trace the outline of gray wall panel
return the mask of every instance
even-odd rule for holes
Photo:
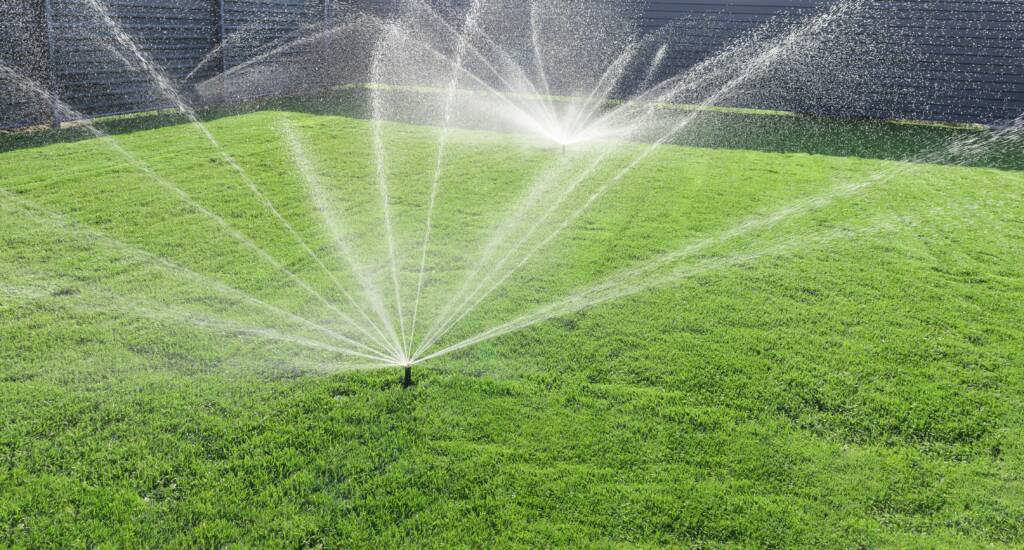
[[[54,0],[53,28],[55,32],[54,64],[58,91],[62,99],[75,110],[86,115],[126,112],[171,106],[170,101],[131,53],[117,44],[111,25],[94,10],[87,0]],[[209,0],[111,0],[106,2],[111,18],[145,53],[160,68],[170,81],[180,83],[213,45],[213,8]]]
[[[995,123],[1017,116],[1024,108],[1024,0],[876,0],[851,35],[870,44],[870,55],[865,55],[840,35],[830,47],[846,71],[812,64],[793,70],[780,70],[759,80],[752,90],[736,94],[726,101],[736,106],[781,109],[821,114]],[[108,0],[111,14],[178,87],[188,91],[193,84],[235,67],[322,23],[340,9],[322,0]],[[48,88],[51,66],[56,90],[70,106],[88,115],[135,111],[168,106],[168,100],[130,57],[118,52],[108,27],[85,0],[52,0],[53,56],[48,55],[44,0],[0,0],[0,44],[0,62]],[[683,71],[768,23],[780,27],[830,4],[835,0],[646,0],[642,2],[642,25],[651,32],[670,23],[681,27],[663,69],[666,73]],[[319,74],[318,55],[338,55],[312,48],[288,48],[287,58],[223,79],[224,98],[239,99],[285,89],[259,85],[264,74],[298,88],[335,75]],[[51,112],[46,102],[7,79],[0,78],[0,128],[47,122]],[[395,11],[398,0],[352,0],[353,4],[384,14]],[[222,52],[209,55],[223,35],[226,40]],[[451,7],[463,0],[436,0]],[[611,4],[619,0],[589,0]]]
[[[26,2],[22,0],[0,0],[0,54],[0,63],[45,88],[48,84],[47,69],[47,43],[42,2]],[[47,102],[36,93],[29,92],[25,87],[0,73],[0,128],[46,123],[50,117],[50,108]]]

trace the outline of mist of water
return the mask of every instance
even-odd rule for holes
[[[855,232],[835,231],[786,236],[780,243],[768,238],[759,244],[760,248],[696,262],[679,264],[697,256],[710,248],[758,231],[764,232],[783,222],[829,206],[837,201],[855,196],[871,188],[889,183],[916,170],[919,165],[943,161],[967,165],[994,147],[1024,140],[1024,115],[1006,127],[995,131],[954,139],[942,146],[922,153],[858,180],[837,185],[822,194],[800,199],[768,214],[746,219],[715,234],[684,246],[636,266],[613,273],[600,282],[579,290],[558,301],[537,308],[533,311],[432,352],[416,359],[422,361],[438,358],[461,349],[523,329],[552,318],[565,315],[661,286],[674,284],[696,275],[752,261],[764,256],[783,253],[829,242],[839,238],[850,238],[853,233],[873,232],[890,227],[885,224],[861,227]]]
[[[101,130],[86,118],[55,98],[41,85],[19,75],[7,67],[0,64],[0,73],[36,95],[55,105],[62,115],[70,119],[81,119],[80,125],[105,145],[127,160],[131,166],[147,176],[152,181],[162,188],[174,194],[181,200],[213,222],[228,235],[270,265],[285,275],[296,285],[330,309],[348,325],[355,325],[354,321],[334,304],[269,253],[219,215],[201,204],[179,186],[159,174],[148,164],[126,149],[114,138]],[[338,335],[349,344],[370,353],[379,353],[376,349],[353,338]]]
[[[66,216],[47,209],[5,190],[0,189],[0,208],[24,217],[56,233],[72,236],[121,254],[125,258],[158,270],[171,278],[181,280],[192,288],[205,290],[222,299],[230,299],[256,308],[279,322],[285,321],[287,326],[296,325],[318,333],[319,338],[337,342],[334,344],[324,344],[345,355],[363,357],[385,358],[381,353],[351,347],[353,340],[331,329],[302,316],[273,305],[249,293],[197,272],[166,257],[157,255],[118,239],[99,229],[76,223]],[[280,335],[282,328],[272,329]]]
[[[347,301],[355,307],[364,322],[357,322],[344,312],[337,312],[343,321],[355,327],[377,345],[387,346],[387,341],[383,337],[380,327],[376,325],[317,254],[313,251],[291,223],[287,221],[269,199],[261,192],[256,184],[232,155],[220,144],[173,83],[111,15],[105,4],[98,0],[86,0],[106,25],[115,39],[135,60],[156,85],[158,90],[196,127],[218,153],[222,160],[234,170],[247,187],[258,200],[290,234],[301,248],[327,276]]]
[[[396,15],[387,19],[355,11],[332,23],[309,27],[257,50],[250,59],[195,85],[200,97],[222,94],[229,77],[249,97],[293,90],[288,64],[296,52],[316,50],[365,64],[363,89],[368,97],[371,184],[378,216],[374,243],[363,243],[334,201],[342,200],[298,124],[283,116],[276,123],[324,238],[338,262],[328,262],[273,202],[202,120],[184,92],[123,28],[101,0],[85,0],[113,38],[105,45],[122,64],[140,70],[159,93],[182,114],[333,289],[323,293],[223,218],[42,87],[0,65],[0,74],[56,106],[67,119],[82,119],[84,128],[162,189],[174,195],[331,312],[339,324],[327,326],[101,233],[88,233],[107,245],[210,291],[239,301],[279,322],[262,328],[198,315],[169,304],[137,303],[120,296],[121,309],[138,316],[176,321],[231,334],[242,334],[369,360],[373,366],[417,365],[562,315],[717,270],[891,228],[891,222],[875,220],[861,227],[777,236],[772,228],[905,177],[923,163],[970,163],[997,148],[1024,142],[1024,115],[1002,128],[962,135],[860,178],[831,185],[823,192],[746,219],[596,280],[531,310],[454,340],[457,329],[545,254],[556,254],[574,229],[641,166],[648,165],[666,145],[698,131],[722,108],[777,96],[771,80],[781,73],[803,75],[804,93],[829,96],[864,77],[853,68],[858,54],[868,57],[876,45],[867,39],[854,54],[836,54],[835,41],[862,39],[861,19],[873,8],[868,1],[840,0],[791,22],[755,29],[682,71],[673,67],[682,26],[645,30],[637,6],[543,0],[472,0],[462,12],[443,9],[425,0],[400,0]],[[486,205],[487,224],[470,247],[448,255],[460,228],[441,224],[439,216],[459,208],[450,202],[458,178],[475,177],[452,158],[465,152],[463,128],[503,132],[535,162],[512,199]],[[428,153],[412,149],[399,122],[437,126]],[[231,36],[208,53],[183,80],[190,81],[230,46],[261,30],[256,25]],[[39,207],[4,191],[0,198],[26,212],[40,212]],[[72,233],[81,230],[45,213],[40,220]],[[32,296],[26,289],[0,287],[2,293]],[[365,257],[368,246],[380,257]]]

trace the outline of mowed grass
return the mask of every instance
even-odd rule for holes
[[[416,367],[416,386],[402,390],[398,370],[336,370],[348,361],[336,353],[212,326],[212,320],[314,339],[324,336],[300,322],[240,298],[240,292],[343,331],[331,310],[101,139],[11,149],[0,155],[0,540],[3,546],[534,547],[577,545],[597,547],[1019,547],[1024,536],[1024,171],[787,152],[660,146],[442,341],[449,344],[542,306],[621,271],[803,203],[814,205],[726,238],[657,272],[664,283],[531,326]],[[267,111],[212,120],[210,129],[299,234],[347,286],[353,282],[330,243],[280,131],[282,120],[291,120],[364,258],[377,258],[382,246],[368,121],[351,118]],[[487,232],[544,167],[560,162],[560,152],[509,135],[454,131],[439,206],[426,312],[436,311],[464,269]],[[246,236],[335,304],[345,304],[328,279],[208,143],[186,124],[115,135],[114,141]],[[397,239],[406,251],[419,235],[437,129],[389,124]],[[914,150],[914,128],[885,133],[894,150]],[[615,153],[624,161],[644,146],[634,143]],[[873,182],[853,193],[837,191],[857,182]]]

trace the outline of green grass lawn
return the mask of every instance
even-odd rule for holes
[[[772,141],[736,140],[722,147],[661,145],[441,340],[449,345],[658,257],[700,242],[710,243],[631,283],[629,293],[418,365],[414,388],[401,389],[399,370],[349,370],[352,361],[332,351],[234,330],[258,326],[312,341],[323,335],[268,305],[355,336],[324,304],[153,177],[173,183],[339,307],[344,297],[194,127],[170,124],[116,134],[113,140],[154,170],[149,175],[101,140],[7,135],[0,154],[0,545],[73,547],[262,546],[423,546],[1020,547],[1024,539],[1024,165],[903,164],[886,158],[886,151],[913,151],[958,130],[858,123],[797,128],[799,117],[762,130]],[[211,120],[209,129],[347,289],[353,284],[318,216],[279,128],[289,119],[373,278],[387,282],[368,121],[320,113],[263,111]],[[458,129],[452,133],[437,211],[423,316],[436,312],[464,276],[496,221],[544,170],[569,170],[589,152],[542,147],[521,137]],[[388,123],[386,132],[402,285],[414,284],[437,128]],[[624,145],[554,213],[559,222],[645,144]],[[800,143],[786,145],[782,132],[800,130]]]

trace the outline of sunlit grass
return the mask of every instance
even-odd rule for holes
[[[0,542],[16,545],[216,546],[231,543],[290,546],[522,546],[635,544],[841,547],[1018,545],[1024,542],[1024,412],[1024,206],[1024,171],[918,164],[848,196],[834,196],[840,186],[894,170],[891,160],[783,152],[777,141],[765,150],[662,146],[442,340],[449,344],[543,306],[620,271],[813,197],[834,197],[827,204],[723,241],[671,266],[683,277],[485,342],[418,366],[417,385],[403,391],[397,370],[343,370],[362,363],[334,352],[240,330],[251,327],[318,342],[325,334],[243,296],[344,332],[327,308],[96,139],[12,149],[0,158]],[[377,257],[380,245],[367,121],[278,111],[215,119],[209,127],[306,241],[348,281],[277,128],[283,116],[293,120],[365,258]],[[562,153],[509,136],[457,130],[438,207],[435,267],[462,265],[526,182]],[[341,302],[329,281],[190,126],[168,126],[115,136],[119,143],[227,221],[329,298]],[[437,129],[395,125],[387,135],[396,149],[394,191],[398,213],[421,210]],[[420,221],[408,216],[397,227],[404,248],[415,245]],[[895,128],[884,135],[894,150],[914,149]],[[431,280],[435,291],[458,281],[461,270]],[[423,307],[436,311],[445,295],[437,292]]]

